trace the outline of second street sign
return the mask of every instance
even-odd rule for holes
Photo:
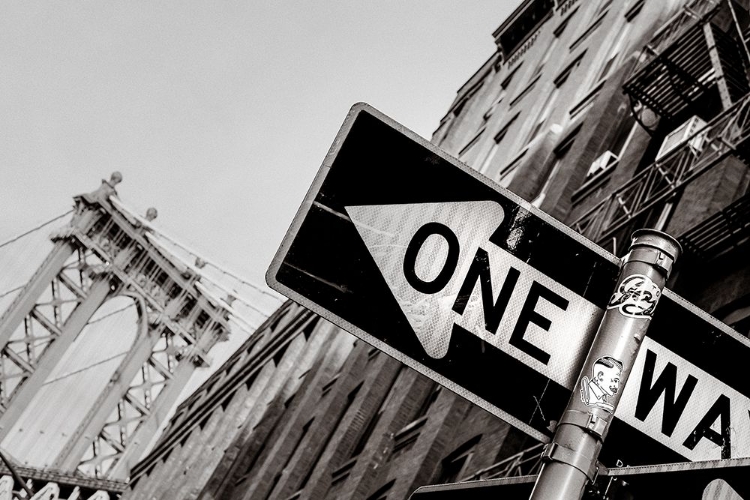
[[[266,281],[275,289],[540,440],[548,441],[566,404],[601,317],[614,288],[620,260],[368,106],[360,104],[351,110],[268,272]],[[617,459],[630,465],[750,456],[749,382],[740,369],[725,367],[725,362],[702,359],[709,351],[736,359],[750,355],[749,342],[673,294],[665,291],[619,406],[602,458],[612,466]],[[720,429],[731,422],[731,432]]]

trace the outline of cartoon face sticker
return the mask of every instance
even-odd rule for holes
[[[597,407],[605,410],[611,413],[614,411],[614,398],[620,389],[620,382],[623,368],[621,362],[609,356],[598,358],[594,363],[592,369],[592,376],[590,379],[584,376],[581,380],[581,401],[588,406]]]
[[[625,278],[610,299],[607,308],[612,309],[617,308],[623,315],[634,318],[641,318],[650,319],[653,313],[661,293],[657,285],[647,276],[638,274],[634,274]]]

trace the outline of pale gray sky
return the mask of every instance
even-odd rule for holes
[[[461,85],[494,51],[492,32],[519,1],[488,0],[284,1],[86,1],[46,2],[21,0],[2,2],[0,22],[0,242],[69,208],[73,194],[91,191],[115,169],[125,177],[118,189],[122,201],[142,211],[153,205],[160,211],[157,226],[204,254],[260,284],[269,263],[351,104],[364,100],[426,138],[430,136]]]

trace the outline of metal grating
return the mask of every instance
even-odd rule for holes
[[[632,101],[648,108],[666,120],[671,120],[681,115],[686,109],[713,89],[717,89],[725,108],[745,95],[749,89],[739,42],[721,29],[712,20],[717,12],[724,8],[724,2],[698,1],[687,7],[669,21],[655,36],[642,52],[641,61],[622,88]]]
[[[703,128],[699,130],[679,146],[663,157],[645,168],[624,184],[618,187],[606,198],[576,220],[571,223],[571,227],[593,241],[600,242],[610,239],[615,233],[637,217],[684,189],[688,184],[719,163],[730,154],[747,161],[747,143],[750,136],[750,95],[718,116]],[[698,135],[703,137],[702,147],[698,150],[692,146],[694,140]]]

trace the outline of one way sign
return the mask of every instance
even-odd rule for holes
[[[615,284],[619,268],[618,259],[366,105],[353,106],[266,276],[270,286],[538,439],[548,441],[573,390],[573,386]],[[630,465],[750,456],[750,380],[736,367],[729,369],[724,360],[750,354],[748,342],[711,317],[666,290],[624,393],[601,459],[608,464],[621,460]],[[704,359],[708,356],[725,356],[723,361]]]

